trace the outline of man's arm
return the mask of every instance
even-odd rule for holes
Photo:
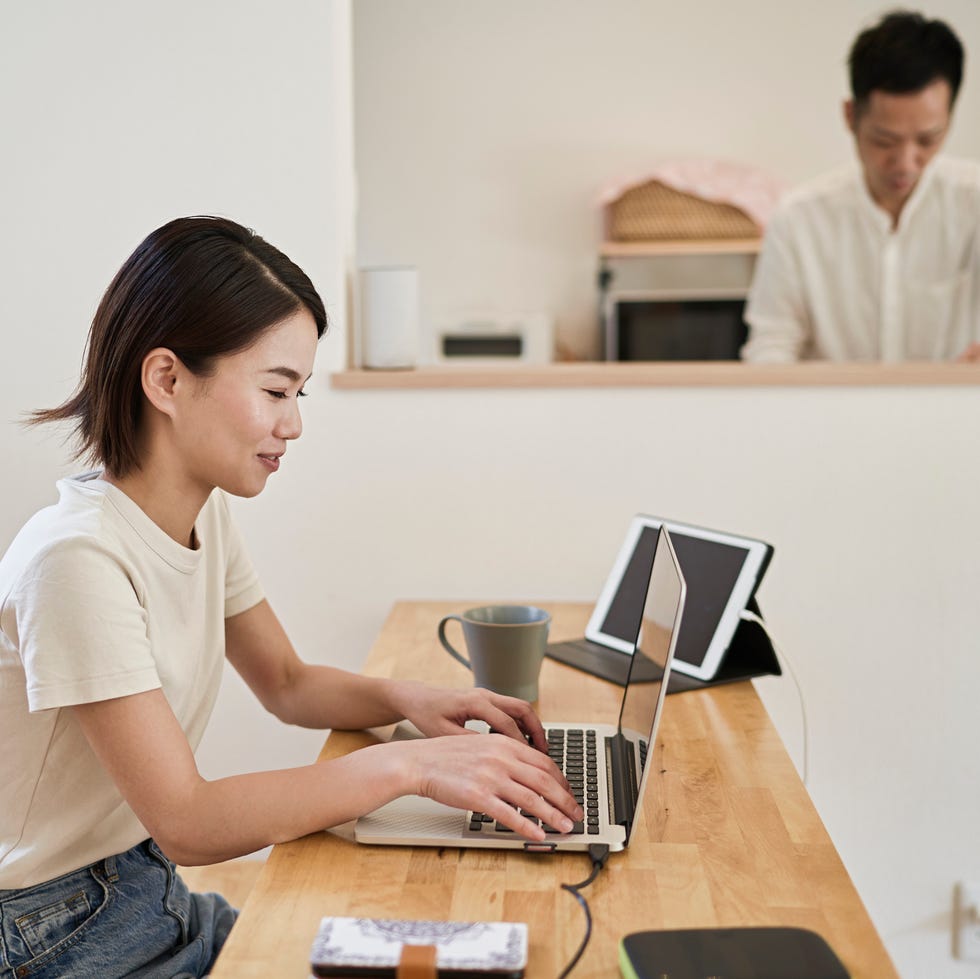
[[[980,363],[980,175],[978,173],[974,196],[975,205],[974,212],[976,214],[972,239],[971,254],[968,267],[969,273],[969,298],[967,304],[969,320],[969,334],[972,340],[955,359],[955,363]]]
[[[741,352],[742,361],[756,363],[787,363],[799,360],[810,333],[810,325],[798,261],[793,251],[784,214],[779,211],[769,225],[756,266],[744,317],[749,327],[749,337]]]

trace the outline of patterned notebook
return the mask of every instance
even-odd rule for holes
[[[321,923],[311,951],[311,968],[314,976],[375,976],[394,975],[406,946],[434,947],[436,968],[441,979],[463,979],[470,976],[522,977],[527,963],[528,933],[526,924],[509,922],[467,922],[421,921],[341,917],[324,917]]]

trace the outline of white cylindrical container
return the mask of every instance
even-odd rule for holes
[[[416,267],[387,266],[361,269],[359,275],[359,321],[362,365],[367,368],[386,369],[403,369],[415,367],[417,361],[419,324],[418,275]]]

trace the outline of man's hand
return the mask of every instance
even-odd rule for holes
[[[971,363],[980,362],[980,343],[971,343],[955,360],[956,363]]]

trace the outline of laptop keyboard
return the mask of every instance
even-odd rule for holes
[[[571,785],[573,796],[584,810],[585,818],[574,824],[570,833],[596,835],[600,833],[597,747],[597,738],[595,730],[569,729],[546,729],[549,756],[563,772]],[[469,830],[473,832],[489,832],[512,833],[513,831],[484,813],[470,812]],[[522,813],[526,818],[540,826],[549,834],[562,832],[542,822],[529,813]]]

